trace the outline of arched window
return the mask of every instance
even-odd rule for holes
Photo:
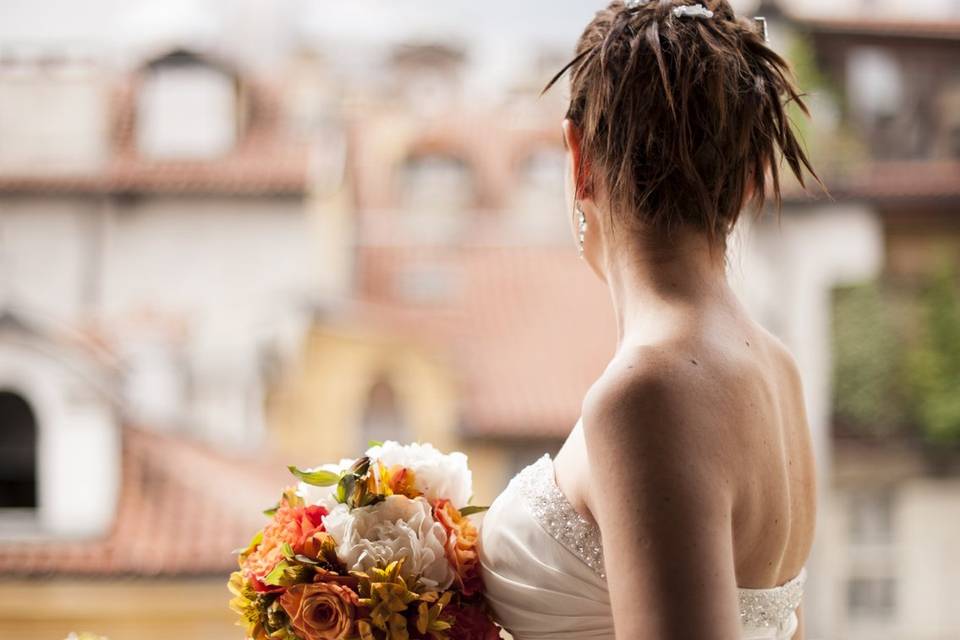
[[[229,71],[194,54],[184,51],[175,51],[150,63],[145,70],[143,81],[138,94],[136,135],[139,152],[150,158],[186,160],[214,158],[228,152],[235,146],[239,121],[239,109],[236,79]]]
[[[535,150],[524,158],[517,166],[518,182],[516,189],[515,206],[523,210],[524,215],[537,215],[546,212],[554,216],[564,208],[564,179],[565,157],[563,149],[559,147],[545,146]]]
[[[392,384],[386,376],[382,375],[375,380],[369,391],[362,421],[361,430],[362,443],[364,448],[369,441],[379,441],[394,440],[400,442],[404,442],[410,439],[409,431],[400,409],[395,390]]]
[[[32,509],[37,507],[37,422],[31,407],[23,397],[11,391],[0,391],[0,508]]]
[[[435,153],[412,155],[401,166],[399,174],[399,194],[402,208],[406,211],[414,213],[436,213],[454,216],[464,210],[475,206],[477,199],[477,193],[472,169],[466,161],[453,155]]]
[[[514,237],[532,242],[565,241],[569,240],[572,212],[566,205],[564,191],[564,176],[565,158],[563,149],[555,145],[542,145],[516,160],[514,171],[515,179],[511,196],[511,214],[506,221]]]

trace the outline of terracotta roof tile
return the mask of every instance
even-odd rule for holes
[[[795,18],[809,29],[815,32],[848,35],[871,35],[960,40],[960,20],[953,19],[941,20],[926,20],[887,18],[816,17],[799,17]]]
[[[514,437],[563,437],[578,418],[583,396],[613,354],[616,338],[615,326],[606,289],[577,257],[573,247],[365,247],[360,250],[361,295],[352,313],[366,326],[421,342],[450,360],[460,379],[462,425],[468,435]],[[449,272],[455,285],[451,293],[434,304],[405,300],[396,293],[395,281],[404,270],[426,266]]]
[[[840,184],[840,189],[873,200],[898,199],[960,198],[960,161],[939,161],[919,160],[917,161],[893,161],[877,162],[866,165]]]
[[[854,199],[881,203],[906,201],[915,202],[935,200],[960,199],[960,161],[948,160],[905,160],[901,161],[878,161],[866,162],[845,167],[842,172],[823,176],[832,197],[838,200]],[[807,194],[791,176],[783,175],[783,197],[786,202],[806,202],[825,199],[815,182],[810,182]]]
[[[133,428],[124,429],[122,486],[113,526],[105,536],[95,539],[0,541],[0,573],[10,576],[70,575],[91,577],[112,575],[161,576],[223,575],[237,565],[232,550],[245,544],[264,521],[259,511],[275,501],[279,491],[288,481],[281,465],[229,457],[184,439],[164,436]]]

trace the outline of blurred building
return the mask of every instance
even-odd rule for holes
[[[478,110],[461,91],[462,53],[433,45],[401,46],[388,62],[394,83],[352,102],[343,122],[350,142],[344,182],[325,196],[336,203],[350,202],[350,235],[336,244],[353,247],[342,296],[327,301],[319,310],[300,367],[290,369],[293,381],[279,386],[270,404],[281,441],[307,459],[339,458],[357,450],[372,438],[423,439],[444,447],[467,447],[472,455],[479,496],[490,500],[507,478],[538,451],[555,449],[576,420],[583,392],[600,372],[615,345],[615,329],[604,290],[578,262],[561,190],[563,161],[556,100],[537,103],[529,99]],[[342,214],[318,195],[314,205],[321,220]]]
[[[478,502],[490,501],[514,472],[546,451],[555,451],[579,416],[581,399],[615,348],[615,327],[605,289],[578,261],[563,195],[562,90],[537,100],[540,87],[567,60],[548,49],[526,52],[493,101],[474,98],[469,46],[416,38],[391,47],[360,74],[322,46],[292,52],[265,77],[221,50],[167,43],[122,71],[78,56],[12,55],[0,58],[0,455],[0,636],[49,639],[79,626],[119,638],[234,637],[223,582],[233,563],[229,550],[243,545],[284,480],[283,464],[311,465],[358,454],[370,439],[425,440],[470,454]],[[941,454],[906,434],[862,430],[883,420],[846,420],[844,395],[863,359],[884,360],[884,349],[850,361],[842,340],[846,291],[868,281],[917,286],[939,268],[941,248],[960,262],[960,153],[957,112],[959,28],[952,24],[801,18],[765,5],[775,45],[795,62],[815,115],[806,137],[835,199],[812,199],[791,185],[780,217],[744,222],[734,242],[730,274],[758,318],[792,347],[803,373],[821,473],[822,512],[805,609],[811,639],[938,640],[960,636],[960,620],[951,609],[949,585],[960,579],[957,551],[960,485]],[[853,336],[870,333],[872,314],[853,308]]]
[[[960,431],[960,411],[949,408],[960,395],[960,314],[956,312],[960,258],[960,102],[960,21],[816,19],[798,25],[812,48],[822,91],[835,95],[839,127],[858,143],[835,149],[833,191],[837,199],[867,203],[882,227],[883,265],[873,280],[835,292],[832,300],[834,327],[832,345],[833,469],[830,498],[821,519],[821,543],[834,577],[823,609],[835,638],[907,639],[960,637],[960,619],[946,586],[960,578],[960,554],[953,542],[960,534],[960,485],[956,464]]]
[[[0,616],[0,636],[61,637],[67,619],[86,620],[97,630],[106,618],[120,636],[147,638],[172,633],[195,635],[212,619],[226,627],[221,580],[180,590],[162,586],[162,579],[219,576],[231,563],[229,552],[259,524],[257,505],[270,504],[284,476],[270,475],[258,494],[256,465],[229,453],[256,450],[266,441],[263,400],[269,377],[309,320],[316,283],[311,224],[305,212],[312,156],[306,141],[292,131],[284,95],[267,81],[254,79],[214,57],[174,48],[147,59],[132,72],[120,74],[84,58],[14,54],[0,59],[0,314],[0,570],[6,576],[58,577],[54,580],[0,587],[9,596]],[[206,601],[208,609],[165,626],[151,602],[156,595],[175,610]],[[131,576],[156,578],[161,584],[125,582]],[[36,610],[23,604],[36,597],[51,603]],[[101,579],[96,587],[77,581]]]

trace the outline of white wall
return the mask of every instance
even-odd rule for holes
[[[38,423],[38,495],[37,528],[31,534],[78,537],[105,533],[112,522],[120,483],[120,433],[109,399],[97,388],[100,384],[96,370],[70,350],[40,337],[17,335],[6,330],[0,337],[0,388],[17,393],[30,404]],[[10,535],[4,529],[4,519],[0,512],[0,535]]]
[[[262,400],[264,390],[258,367],[262,350],[276,344],[283,356],[304,333],[320,277],[315,251],[315,225],[308,219],[302,198],[151,197],[132,201],[38,196],[0,199],[0,300],[7,298],[68,324],[94,318],[123,359],[126,372],[127,414],[134,421],[160,428],[187,429],[224,445],[258,446],[263,429]]]
[[[93,66],[65,64],[59,68],[47,69],[27,62],[16,66],[5,65],[0,72],[0,141],[0,172],[23,174],[80,173],[96,171],[106,160],[109,122],[107,77]]]

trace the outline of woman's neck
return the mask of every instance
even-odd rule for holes
[[[655,342],[677,334],[684,326],[703,318],[703,314],[721,305],[739,305],[727,281],[723,247],[711,247],[705,235],[694,231],[678,231],[668,236],[634,236],[609,245],[605,257],[604,274],[614,306],[618,327],[619,345]]]

